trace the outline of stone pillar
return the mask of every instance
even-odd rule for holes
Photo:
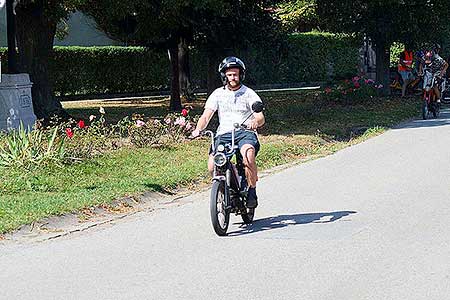
[[[7,131],[18,128],[22,122],[24,128],[31,130],[35,123],[36,117],[33,110],[31,91],[32,84],[28,74],[1,74],[0,91],[0,130]]]

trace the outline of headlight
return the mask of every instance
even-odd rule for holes
[[[214,155],[214,163],[215,165],[220,167],[224,165],[225,165],[226,161],[226,156],[222,153],[218,153]]]
[[[222,152],[225,150],[225,146],[222,144],[221,144],[217,146],[217,151]]]

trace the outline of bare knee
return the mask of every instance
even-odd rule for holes
[[[246,167],[250,167],[254,165],[255,163],[255,159],[256,153],[255,148],[251,145],[247,145],[246,143],[241,149],[241,154],[243,158],[243,162]]]
[[[209,155],[208,162],[208,170],[211,176],[213,174],[214,168],[214,160],[212,155]]]

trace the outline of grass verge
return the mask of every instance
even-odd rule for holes
[[[125,149],[109,153],[91,160],[63,167],[49,167],[25,172],[17,169],[0,169],[0,233],[4,233],[51,215],[57,215],[80,210],[86,207],[107,204],[120,197],[136,195],[147,190],[164,191],[176,191],[177,187],[193,186],[197,183],[209,180],[206,171],[206,159],[208,140],[198,140],[187,143],[179,143],[166,148]],[[418,115],[419,111],[419,102],[414,100],[386,99],[373,99],[364,103],[349,105],[322,101],[313,94],[298,93],[280,94],[264,94],[262,98],[267,105],[266,116],[267,124],[261,132],[262,147],[257,161],[261,170],[312,156],[323,156],[381,133],[387,128],[397,123]],[[144,103],[134,103],[131,107],[123,103],[90,102],[81,107],[74,104],[65,104],[70,113],[77,117],[86,118],[101,105],[108,111],[114,111],[113,117],[119,119],[136,111],[142,114],[157,116],[165,114],[165,103]],[[196,111],[200,113],[202,102],[194,104]]]

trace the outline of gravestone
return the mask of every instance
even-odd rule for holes
[[[32,129],[35,123],[36,119],[33,109],[31,90],[32,84],[28,74],[1,74],[0,91],[0,130],[7,131],[19,128],[21,122],[26,129]]]

